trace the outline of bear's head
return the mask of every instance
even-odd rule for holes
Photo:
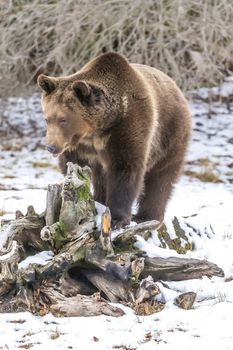
[[[42,108],[47,126],[46,141],[47,149],[55,156],[59,155],[67,149],[71,149],[77,146],[81,139],[87,137],[91,137],[95,134],[102,131],[110,126],[114,119],[114,114],[110,109],[112,102],[107,90],[102,85],[94,83],[84,79],[80,79],[77,75],[66,77],[57,78],[47,76],[42,74],[38,78],[38,84],[43,91],[42,98]]]

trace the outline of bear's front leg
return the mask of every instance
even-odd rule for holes
[[[107,183],[107,199],[106,204],[110,209],[112,217],[112,224],[113,228],[118,229],[126,225],[130,224],[131,218],[131,211],[132,205],[134,201],[137,197],[142,187],[143,177],[143,169],[136,168],[132,169],[131,167],[123,169],[116,168],[112,167],[108,172]]]
[[[142,191],[145,172],[146,170],[147,155],[148,147],[146,142],[139,142],[147,136],[143,133],[143,129],[133,123],[134,119],[130,120],[126,118],[121,120],[121,122],[115,126],[115,129],[111,131],[111,136],[106,147],[105,159],[106,165],[106,180],[107,184],[106,199],[106,204],[110,209],[112,217],[112,223],[114,228],[119,228],[130,223],[131,219],[131,209],[134,201]]]

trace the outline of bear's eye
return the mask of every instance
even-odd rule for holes
[[[46,124],[48,124],[48,119],[46,118],[44,119]]]
[[[61,118],[60,120],[59,118],[59,124],[62,126],[66,126],[68,123],[66,119],[65,118]]]

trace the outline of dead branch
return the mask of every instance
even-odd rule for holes
[[[156,221],[145,222],[122,230],[121,234],[112,240],[111,221],[111,214],[108,208],[101,214],[101,229],[97,229],[95,221],[96,212],[92,195],[90,189],[90,174],[88,168],[83,168],[68,162],[68,169],[66,177],[61,185],[52,185],[48,188],[46,211],[40,215],[36,214],[33,207],[29,206],[25,217],[20,211],[16,211],[16,219],[2,227],[0,246],[0,312],[14,312],[27,310],[34,313],[44,314],[50,311],[57,316],[87,316],[103,314],[114,316],[121,316],[123,311],[108,304],[108,302],[118,302],[131,306],[139,314],[149,314],[160,310],[165,306],[153,299],[160,291],[156,283],[159,280],[182,280],[202,277],[223,276],[223,271],[216,265],[207,261],[175,257],[163,259],[158,257],[150,258],[132,246],[138,234],[147,240],[158,225]],[[36,260],[36,253],[50,250],[49,260],[42,263]],[[30,256],[26,263],[20,264],[25,258]],[[175,229],[179,229],[178,222]],[[99,297],[95,296],[99,291]]]

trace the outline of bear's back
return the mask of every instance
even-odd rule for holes
[[[139,75],[146,84],[154,105],[157,112],[155,114],[157,121],[157,126],[154,130],[152,141],[150,147],[150,151],[149,162],[150,166],[167,156],[168,152],[172,150],[182,149],[187,142],[190,136],[191,117],[187,101],[185,97],[175,82],[169,76],[157,69],[152,67],[140,64],[131,64],[131,66]]]
[[[140,75],[144,81],[148,84],[150,91],[154,96],[158,110],[162,110],[164,105],[167,113],[170,108],[174,111],[177,107],[179,109],[183,107],[187,109],[187,102],[183,94],[179,88],[176,84],[174,80],[173,80],[167,75],[161,71],[155,68],[146,65],[138,64],[131,64],[132,68],[136,70]]]

